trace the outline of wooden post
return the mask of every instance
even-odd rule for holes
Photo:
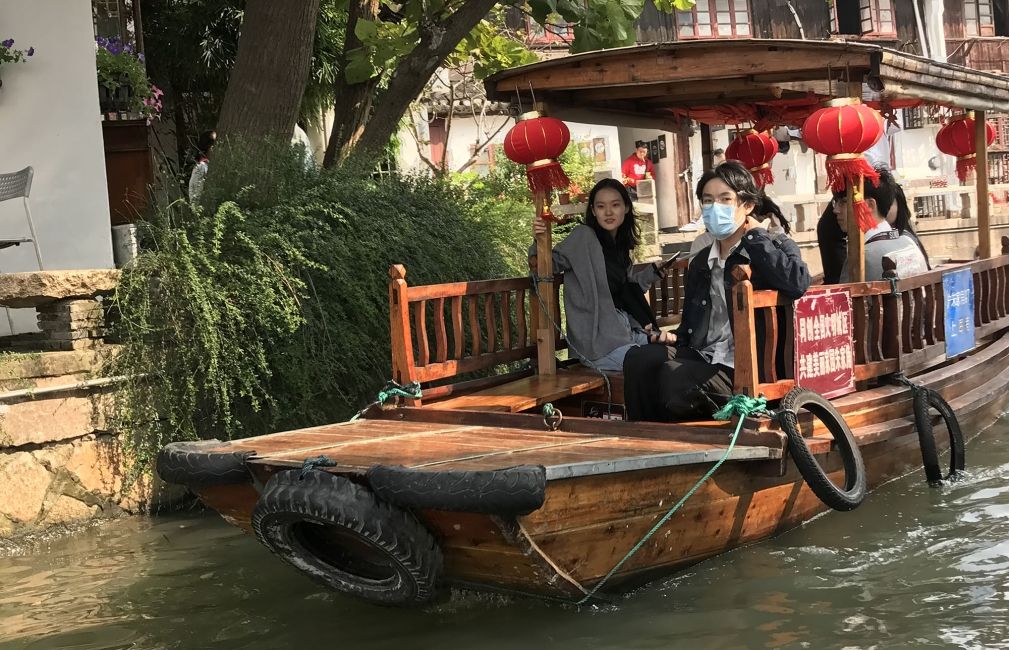
[[[865,275],[864,236],[858,224],[854,207],[854,189],[850,183],[846,188],[846,203],[848,240],[847,261],[849,282],[865,282]],[[848,96],[860,99],[862,94],[861,82],[848,82],[847,87]],[[880,137],[886,137],[885,133]]]
[[[733,269],[733,276],[736,282],[732,292],[730,309],[734,310],[733,316],[734,362],[734,393],[756,397],[759,380],[756,343],[755,316],[753,305],[753,287],[751,281],[752,273],[749,265],[741,265]]]
[[[545,233],[536,236],[537,264],[536,272],[538,279],[537,289],[543,304],[538,311],[537,333],[536,337],[537,345],[538,375],[556,375],[555,330],[551,318],[555,311],[556,293],[553,286],[552,245],[552,226],[548,221]],[[547,195],[543,192],[536,192],[533,196],[537,219],[541,218],[546,209]]]
[[[403,385],[416,381],[418,375],[414,362],[410,323],[410,313],[407,293],[406,270],[403,265],[391,265],[389,269],[390,282],[389,291],[391,347],[393,380]],[[410,406],[420,406],[420,400],[405,399],[405,403]]]
[[[980,258],[985,259],[991,258],[990,207],[988,180],[987,140],[985,114],[984,110],[974,111],[975,127],[976,161],[976,195],[977,217]]]
[[[711,133],[711,129],[708,124],[702,123],[700,127],[702,162],[702,167],[703,171],[707,171],[713,168],[713,150]]]
[[[853,188],[850,183],[846,189],[846,205],[848,241],[847,246],[847,261],[849,282],[865,282],[864,248],[864,236],[858,224],[854,209],[854,193]]]

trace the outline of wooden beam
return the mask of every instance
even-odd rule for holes
[[[979,110],[974,112],[975,126],[976,160],[976,196],[979,246],[980,258],[985,259],[991,258],[990,209],[990,203],[988,187],[987,137],[986,130],[985,111]]]
[[[569,65],[534,66],[505,75],[494,84],[492,95],[506,95],[532,88],[538,91],[635,85],[651,83],[718,80],[747,77],[762,74],[767,70],[775,70],[778,74],[803,73],[818,79],[826,75],[827,68],[842,69],[846,66],[857,69],[868,68],[870,63],[868,52],[848,52],[826,49],[817,51],[808,47],[772,46],[750,43],[726,48],[719,44],[703,47],[698,46],[679,52],[672,50],[654,50],[650,53],[635,51],[572,61]]]

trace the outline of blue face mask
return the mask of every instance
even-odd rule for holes
[[[736,223],[735,212],[736,205],[727,205],[719,203],[715,203],[702,206],[702,217],[706,229],[716,240],[723,240],[729,237],[739,228],[739,224]]]

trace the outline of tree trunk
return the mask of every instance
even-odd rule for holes
[[[349,84],[344,74],[339,74],[335,85],[334,124],[324,158],[324,166],[328,167],[343,157],[339,157],[340,149],[332,144],[356,140],[365,126],[367,118],[370,113],[379,78],[373,78],[361,83]],[[349,10],[343,49],[343,60],[347,61],[349,52],[364,45],[356,36],[355,29],[359,19],[373,21],[377,19],[380,6],[378,0],[351,0]]]
[[[235,63],[230,76],[217,127],[219,138],[239,136],[246,138],[292,138],[309,74],[320,0],[247,0]]]
[[[420,25],[420,44],[399,63],[386,89],[380,92],[371,103],[371,114],[341,112],[341,102],[337,101],[334,129],[326,152],[326,165],[347,159],[351,154],[358,156],[372,156],[382,151],[399,127],[400,121],[412,102],[418,97],[431,76],[461,41],[496,4],[499,0],[469,0],[441,23],[427,22]],[[348,37],[353,29],[348,25]]]

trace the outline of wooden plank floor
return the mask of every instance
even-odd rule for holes
[[[537,464],[551,468],[547,475],[556,478],[585,474],[597,465],[611,471],[622,471],[644,467],[712,462],[723,456],[728,431],[713,430],[710,443],[705,443],[528,429],[366,419],[355,422],[281,433],[221,444],[220,451],[256,451],[252,462],[282,466],[300,466],[307,457],[326,456],[343,468],[366,469],[376,464],[399,465],[432,471],[453,469],[468,470],[493,470],[523,464]],[[780,458],[782,450],[759,446],[736,447],[731,458],[738,460]],[[669,437],[674,438],[676,430],[671,424]]]

